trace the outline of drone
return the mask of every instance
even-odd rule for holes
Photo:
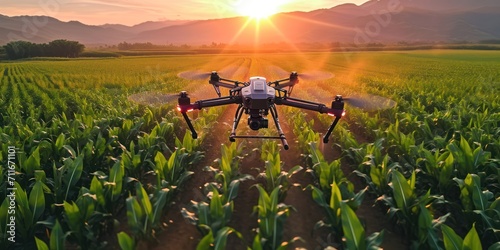
[[[196,139],[198,135],[193,126],[186,112],[212,107],[234,104],[238,105],[229,139],[232,142],[239,138],[256,139],[280,139],[285,150],[289,149],[286,137],[281,127],[278,117],[276,106],[281,105],[289,106],[317,112],[335,117],[332,123],[323,138],[323,143],[328,143],[330,135],[341,118],[345,114],[344,105],[344,101],[341,95],[337,95],[332,102],[330,108],[323,104],[290,97],[294,87],[299,81],[299,74],[296,72],[291,72],[289,77],[284,79],[268,82],[265,77],[257,76],[250,77],[248,82],[242,82],[223,78],[219,76],[218,72],[214,71],[210,73],[209,82],[214,88],[218,98],[201,100],[191,103],[190,97],[186,91],[180,92],[178,99],[178,104],[177,108],[184,118],[191,132],[192,138]],[[244,114],[248,115],[247,123],[250,129],[256,131],[269,127],[268,116],[270,114],[276,126],[279,136],[267,136],[237,135],[236,131],[243,115]],[[220,87],[228,88],[230,93],[226,96],[222,96]]]

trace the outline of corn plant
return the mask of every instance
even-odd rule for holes
[[[481,180],[479,176],[475,174],[468,174],[464,181],[455,177],[454,181],[457,182],[460,189],[460,199],[464,215],[464,222],[469,225],[474,222],[476,223],[480,233],[484,238],[484,242],[486,243],[488,239],[493,239],[493,241],[500,241],[500,198],[496,198],[492,192],[488,190],[483,190],[481,184]]]
[[[417,164],[419,164],[423,167],[420,168],[424,176],[428,177],[431,186],[436,187],[441,193],[446,194],[449,189],[451,185],[454,174],[454,159],[453,155],[449,151],[441,152],[436,149],[434,153],[424,148],[422,144],[419,148],[419,155],[422,155],[417,160]]]
[[[275,188],[269,195],[261,185],[256,185],[259,192],[259,200],[258,205],[254,207],[254,213],[257,213],[259,227],[258,229],[252,245],[252,249],[287,249],[288,245],[298,239],[293,239],[289,242],[283,241],[283,236],[284,224],[289,214],[292,207],[278,202],[279,191],[279,187]]]
[[[157,188],[167,188],[171,190],[174,190],[180,187],[188,178],[193,172],[187,170],[187,166],[192,163],[193,159],[189,159],[189,154],[182,149],[174,151],[167,161],[165,157],[162,152],[157,152],[155,159],[155,164],[152,164],[157,178]]]
[[[158,190],[150,197],[144,189],[141,183],[137,182],[135,186],[135,190],[136,196],[128,195],[130,196],[126,199],[127,217],[129,226],[137,238],[141,239],[154,240],[156,230],[161,227],[160,221],[162,212],[167,201],[167,197],[169,190],[167,189]]]
[[[475,249],[483,249],[478,233],[474,224],[472,227],[465,237],[466,238],[462,238],[456,234],[454,230],[448,226],[443,224],[441,228],[443,236],[444,248],[447,250],[452,250]],[[499,249],[500,243],[496,243],[489,248],[490,250]]]
[[[345,239],[344,244],[345,248],[347,249],[366,250],[364,249],[375,250],[380,249],[380,245],[382,244],[384,235],[384,231],[374,233],[370,236],[366,237],[365,231],[363,226],[353,210],[347,203],[341,201],[340,206],[340,214],[343,234]]]
[[[455,142],[450,143],[447,148],[453,155],[455,160],[456,168],[459,174],[458,177],[461,178],[465,178],[469,174],[473,174],[482,171],[486,164],[489,160],[491,156],[491,153],[483,150],[481,146],[478,146],[473,150],[470,145],[464,137],[461,137],[459,143]]]
[[[356,194],[346,194],[346,192],[343,193],[335,181],[331,185],[329,192],[329,196],[319,188],[312,185],[311,184],[308,188],[312,190],[312,197],[314,201],[324,209],[326,216],[323,220],[317,222],[314,228],[326,227],[330,229],[334,238],[335,238],[339,243],[342,237],[342,230],[341,217],[338,217],[341,212],[341,203],[345,203],[349,205],[351,209],[355,210],[361,205],[366,189],[361,191]]]
[[[117,234],[117,236],[119,245],[122,250],[134,250],[136,247],[136,241],[125,232],[121,232]]]
[[[283,164],[280,159],[280,154],[267,153],[267,159],[265,163],[266,167],[265,172],[260,174],[258,177],[265,178],[266,182],[266,188],[267,192],[271,192],[277,188],[278,188],[279,192],[278,200],[281,202],[284,201],[287,192],[292,184],[290,179],[293,175],[302,170],[302,167],[298,165],[292,168],[287,172],[282,170]]]
[[[222,202],[227,202],[231,201],[236,198],[239,188],[241,182],[253,178],[251,175],[245,175],[240,173],[239,166],[240,161],[242,157],[240,156],[243,148],[243,144],[237,144],[233,143],[228,146],[224,145],[221,145],[221,157],[216,160],[218,168],[214,167],[210,167],[206,168],[207,171],[213,173],[215,181],[205,184],[205,188],[207,192],[211,192],[212,187],[216,187],[219,193],[223,195],[224,201]]]
[[[341,169],[341,164],[340,160],[333,161],[329,163],[325,160],[321,150],[317,148],[316,142],[310,142],[309,145],[309,157],[312,163],[312,171],[310,171],[318,181],[319,187],[325,194],[325,197],[330,197],[330,192],[332,183],[337,183],[343,190],[344,194],[346,194],[353,191],[354,188],[344,175],[343,171]]]
[[[413,244],[419,246],[427,245],[434,246],[436,238],[435,233],[430,231],[436,231],[438,226],[445,221],[449,214],[444,215],[439,218],[434,220],[428,206],[432,203],[442,202],[442,196],[434,196],[430,195],[430,190],[423,195],[419,195],[415,187],[416,183],[416,175],[414,171],[408,180],[398,171],[393,171],[390,185],[392,189],[392,198],[385,195],[378,197],[389,207],[388,212],[389,218],[394,219],[397,225],[401,227],[407,237],[413,240]]]
[[[66,241],[67,233],[63,233],[65,232],[57,219],[56,220],[48,238],[49,238],[49,245],[48,245],[42,240],[35,236],[35,240],[36,246],[38,250],[49,250],[47,249],[56,250],[62,250],[66,249],[65,246]]]
[[[226,249],[227,238],[228,238],[230,234],[234,234],[241,239],[243,238],[241,234],[237,231],[232,228],[228,227],[223,227],[225,228],[222,228],[214,234],[211,229],[210,229],[209,233],[202,238],[198,244],[196,249],[199,250],[222,250]]]
[[[229,199],[223,195],[219,195],[218,189],[212,186],[211,192],[209,195],[210,200],[208,202],[200,201],[202,202],[191,201],[192,205],[193,212],[190,212],[185,208],[182,209],[182,214],[191,224],[195,225],[202,234],[202,235],[206,235],[212,232],[218,232],[227,225],[231,218],[233,211],[234,205],[232,201],[225,202]]]
[[[369,166],[369,174],[365,174],[357,170],[353,171],[359,176],[365,179],[366,182],[370,188],[370,190],[374,192],[379,195],[387,194],[391,191],[389,186],[392,173],[399,165],[397,162],[390,162],[389,155],[385,155],[383,159],[380,163],[376,165],[375,161],[371,160],[364,163],[365,166]]]

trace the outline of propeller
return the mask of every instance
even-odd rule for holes
[[[247,75],[249,71],[248,67],[244,66],[227,66],[222,69],[217,71],[220,76],[227,79],[236,76],[242,75],[246,76]],[[213,71],[207,72],[209,71],[196,70],[192,70],[194,71],[187,71],[181,72],[176,76],[189,80],[208,80],[211,75]]]
[[[178,99],[179,94],[167,93],[162,93],[151,91],[145,91],[147,92],[142,92],[130,95],[128,98],[129,101],[148,106],[160,106],[168,103],[172,103]]]
[[[334,77],[334,74],[324,71],[306,71],[302,72],[301,71],[297,72],[299,79],[299,80],[314,81],[321,80],[325,80]],[[267,67],[267,71],[274,75],[278,78],[285,78],[289,77],[291,72],[285,70],[280,67],[273,65],[271,65]]]
[[[384,110],[392,108],[396,106],[396,102],[388,98],[376,95],[368,94],[358,94],[351,96],[347,97],[343,97],[344,102],[350,106],[358,108],[364,111],[373,111]]]

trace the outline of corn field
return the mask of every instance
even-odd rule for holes
[[[109,59],[84,59],[41,61],[34,60],[0,63],[0,244],[7,249],[140,249],[145,247],[168,246],[161,235],[168,226],[165,218],[182,196],[192,194],[185,188],[196,175],[207,176],[199,189],[201,194],[180,208],[185,225],[196,228],[196,249],[231,249],[235,244],[252,249],[289,249],[304,243],[305,236],[286,228],[287,223],[302,214],[287,197],[294,188],[311,197],[311,206],[320,207],[322,219],[314,223],[315,231],[327,230],[323,244],[307,243],[322,248],[329,246],[339,249],[377,249],[383,246],[389,232],[397,232],[397,237],[412,249],[500,249],[500,60],[500,53],[493,51],[416,51],[409,52],[317,53],[198,56],[128,57]],[[191,114],[196,129],[202,133],[198,140],[192,139],[175,107],[176,101],[157,105],[147,105],[133,101],[130,96],[138,94],[212,91],[205,81],[190,81],[177,77],[178,73],[190,70],[218,70],[229,66],[247,68],[249,73],[238,73],[230,77],[243,78],[252,75],[265,75],[269,80],[276,76],[276,66],[286,70],[322,70],[335,74],[333,78],[320,81],[301,81],[293,93],[299,97],[328,104],[337,93],[346,96],[379,96],[391,101],[390,106],[375,99],[366,110],[347,105],[347,115],[334,131],[330,144],[322,144],[321,137],[331,121],[329,117],[291,108],[279,108],[281,121],[287,124],[290,146],[302,155],[299,161],[282,160],[291,158],[276,141],[226,142],[226,129],[234,117],[223,118],[228,108],[212,108]],[[249,215],[254,225],[250,233],[235,227],[235,215],[239,213],[237,204],[246,191],[255,195]],[[368,202],[376,216],[384,217],[392,226],[369,234],[359,207]],[[293,181],[302,176],[308,176],[310,183],[300,186]],[[224,137],[224,145],[213,145],[213,137]],[[207,159],[215,152],[218,159]]]

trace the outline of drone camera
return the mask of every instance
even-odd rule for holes
[[[251,129],[255,131],[260,129],[263,128],[268,128],[268,119],[265,118],[261,116],[257,117],[249,117],[248,120],[248,124]]]

